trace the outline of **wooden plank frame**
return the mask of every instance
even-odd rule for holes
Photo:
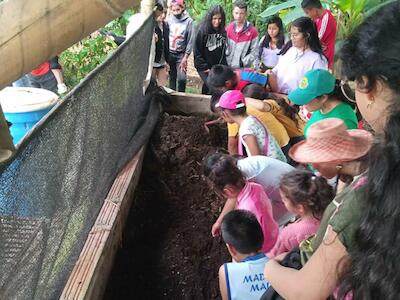
[[[94,225],[91,230],[85,244],[61,295],[60,299],[65,300],[77,300],[98,299],[102,298],[106,287],[109,274],[113,265],[114,258],[120,244],[122,237],[122,232],[127,219],[130,208],[133,201],[132,197],[140,177],[145,150],[145,146],[144,145],[134,157],[117,176],[106,198]]]
[[[208,116],[213,114],[210,109],[210,104],[211,96],[207,95],[202,95],[186,93],[178,92],[172,92],[170,95],[172,100],[170,105],[164,109],[169,113],[173,114],[188,115],[201,115]]]

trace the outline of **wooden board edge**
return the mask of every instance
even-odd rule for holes
[[[105,290],[109,274],[113,265],[115,255],[119,247],[122,235],[122,231],[126,222],[133,198],[132,196],[140,177],[145,150],[145,146],[142,147],[132,160],[127,164],[117,177],[114,182],[107,197],[104,202],[96,221],[90,232],[87,240],[59,299],[66,300],[76,300],[97,299],[101,298]]]

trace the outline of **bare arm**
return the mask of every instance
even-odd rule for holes
[[[235,209],[237,200],[235,199],[237,198],[229,198],[225,203],[225,204],[218,218],[214,224],[213,224],[211,232],[214,237],[220,234],[220,229],[223,217],[228,213],[233,210]]]
[[[238,138],[237,136],[233,137],[234,136],[228,136],[228,151],[230,155],[234,155],[238,154]]]
[[[270,87],[272,92],[278,92],[277,78],[275,73],[272,72],[272,70],[268,70],[267,73],[269,77],[268,78],[268,83]]]
[[[314,254],[301,270],[297,270],[281,266],[276,260],[272,259],[266,264],[264,271],[265,278],[269,281],[276,291],[284,298],[289,300],[294,299],[298,300],[305,299],[326,299],[334,290],[337,285],[338,277],[338,266],[343,258],[347,256],[348,254],[344,246],[337,237],[337,234],[328,226],[325,238]]]
[[[221,296],[222,300],[227,300],[228,298],[228,293],[226,280],[225,275],[224,265],[222,265],[219,270],[219,284]]]
[[[262,154],[259,147],[256,136],[252,135],[245,135],[243,138],[245,142],[250,153],[248,153],[248,156],[262,155]]]
[[[260,111],[269,112],[271,111],[271,107],[268,103],[264,102],[261,100],[248,97],[246,97],[245,102],[246,100],[246,105],[248,104],[256,109]]]

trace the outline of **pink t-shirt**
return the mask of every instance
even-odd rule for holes
[[[244,188],[243,188],[238,196],[237,203],[237,209],[241,209],[250,211],[255,215],[262,228],[264,236],[264,242],[262,250],[265,253],[272,249],[278,237],[279,231],[278,225],[273,218],[271,202],[270,201],[261,185],[253,182],[247,182]]]
[[[268,254],[269,257],[274,257],[282,253],[291,251],[294,248],[298,246],[303,240],[316,233],[320,224],[320,221],[314,218],[307,218],[305,219],[299,219],[295,222],[283,228],[274,247]]]

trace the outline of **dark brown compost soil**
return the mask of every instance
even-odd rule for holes
[[[208,152],[226,145],[226,125],[211,125],[209,135],[203,126],[206,119],[199,117],[170,116],[166,114],[162,117],[147,149],[141,178],[124,233],[122,247],[118,252],[106,291],[105,299],[219,299],[218,276],[218,267],[230,258],[225,246],[220,237],[216,238],[210,236],[211,227],[221,211],[224,201],[216,196],[200,177],[201,161]]]

